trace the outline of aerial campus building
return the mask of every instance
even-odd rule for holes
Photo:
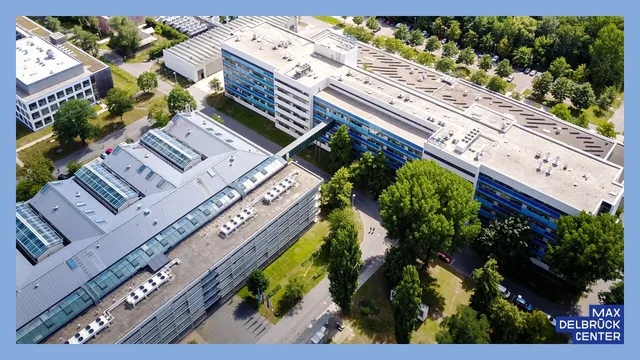
[[[297,16],[240,16],[223,24],[205,17],[197,17],[197,19],[208,26],[213,28],[172,47],[163,50],[163,58],[165,66],[179,74],[195,82],[199,81],[220,71],[222,67],[220,45],[222,41],[233,35],[236,30],[247,26],[253,26],[265,22],[280,28],[285,28],[297,33]]]
[[[16,343],[169,343],[180,339],[206,318],[206,310],[219,301],[227,299],[240,288],[251,270],[264,266],[276,258],[316,222],[319,209],[319,190],[322,179],[278,155],[271,154],[199,112],[178,113],[165,128],[147,131],[137,143],[119,145],[105,160],[98,159],[85,165],[70,179],[48,183],[32,200],[16,204]]]
[[[300,137],[321,127],[331,129],[317,140],[325,150],[331,135],[342,123],[348,127],[354,150],[358,153],[383,151],[392,167],[399,168],[407,161],[420,158],[433,160],[472,183],[475,188],[475,198],[481,203],[480,218],[484,223],[516,214],[527,215],[534,231],[532,261],[543,267],[542,259],[547,247],[555,245],[556,220],[563,214],[575,215],[583,210],[594,214],[616,212],[623,196],[623,145],[559,119],[550,114],[460,79],[450,77],[387,52],[326,30],[309,39],[287,30],[264,23],[239,29],[221,44],[226,96],[273,121],[276,127],[295,137]]]
[[[66,37],[59,33],[52,33],[26,17],[17,17],[16,36],[16,119],[33,131],[52,125],[54,120],[53,116],[62,103],[70,99],[84,99],[94,104],[108,92],[113,86],[110,68],[106,65],[73,45],[66,42]]]

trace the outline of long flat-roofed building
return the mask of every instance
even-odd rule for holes
[[[284,28],[297,32],[297,16],[240,16],[235,19],[223,24],[208,21],[208,26],[216,26],[212,29],[204,32],[170,48],[163,50],[163,57],[165,65],[172,70],[195,82],[203,79],[216,73],[221,70],[221,56],[220,45],[221,41],[233,35],[236,29],[254,25],[265,22],[277,27]]]
[[[578,127],[518,101],[405,60],[397,56],[327,30],[308,39],[290,31],[264,23],[239,29],[222,43],[223,65],[226,96],[273,121],[278,128],[297,138],[319,124],[334,120],[336,126],[320,139],[321,146],[328,150],[328,139],[342,123],[348,127],[354,150],[358,153],[382,151],[394,169],[413,159],[431,159],[474,184],[476,199],[481,203],[480,218],[485,223],[517,214],[527,215],[535,232],[532,246],[534,263],[540,263],[548,246],[555,246],[556,220],[563,215],[574,215],[583,210],[595,214],[616,211],[623,195],[623,146],[615,141]]]
[[[118,145],[107,158],[85,164],[72,179],[50,182],[31,200],[16,205],[16,343],[166,343],[177,341],[206,318],[205,310],[217,302],[229,298],[241,287],[252,269],[265,266],[298,239],[317,219],[321,178],[298,166],[266,151],[199,112],[179,113],[165,128],[151,130],[136,143]]]
[[[52,33],[26,17],[16,17],[16,119],[33,131],[39,130],[53,124],[55,113],[63,103],[70,99],[84,99],[93,104],[106,95],[108,90],[113,87],[111,72],[108,66],[71,44],[66,42],[66,37],[59,33]]]

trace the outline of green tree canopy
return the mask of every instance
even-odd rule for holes
[[[482,70],[486,71],[492,68],[492,60],[491,56],[484,54],[480,59],[478,63],[479,68]]]
[[[495,44],[493,38],[488,32],[487,34],[483,35],[479,42],[479,43],[478,47],[480,51],[485,52],[491,52],[494,50]]]
[[[87,139],[92,138],[97,132],[97,128],[92,124],[90,120],[96,119],[97,115],[95,110],[87,100],[81,99],[71,99],[60,105],[58,110],[54,115],[53,133],[57,136],[58,140],[63,144],[72,144],[78,136],[84,144]]]
[[[547,315],[538,310],[534,310],[533,312],[527,313],[522,313],[521,315],[524,321],[524,325],[520,332],[520,339],[517,343],[532,344],[548,344],[553,343],[556,336],[556,331],[549,321]]]
[[[444,318],[440,325],[441,329],[436,335],[436,341],[440,344],[490,344],[490,340],[489,331],[490,327],[488,319],[484,314],[478,315],[476,311],[465,305],[462,304],[457,306],[457,312],[450,316]]]
[[[497,75],[490,78],[488,83],[487,84],[487,88],[493,91],[498,92],[502,94],[505,94],[507,85],[506,81],[499,76],[498,77]]]
[[[482,267],[474,270],[472,277],[472,279],[477,283],[473,294],[470,299],[470,307],[477,311],[481,314],[490,315],[495,301],[501,297],[501,294],[498,287],[503,280],[502,276],[498,271],[498,262],[494,259],[489,259]]]
[[[405,164],[396,174],[396,183],[384,190],[379,199],[382,225],[388,232],[389,237],[399,240],[400,246],[409,248],[416,258],[422,259],[425,264],[441,250],[459,251],[473,238],[478,234],[480,227],[477,218],[479,203],[472,199],[473,187],[470,183],[452,172],[437,165],[436,161],[415,160]]]
[[[334,172],[343,167],[348,165],[352,161],[353,157],[352,147],[347,126],[342,124],[338,129],[331,137],[329,143],[331,150],[329,154],[329,164],[330,170]]]
[[[432,54],[428,52],[420,52],[417,56],[415,61],[420,64],[426,66],[432,66],[435,61],[435,56]]]
[[[540,76],[534,77],[532,84],[532,89],[534,94],[536,98],[540,99],[544,99],[546,95],[551,89],[553,82],[553,76],[549,72],[545,72]]]
[[[355,163],[357,167],[354,182],[361,188],[369,190],[374,197],[379,196],[386,187],[390,185],[392,178],[390,169],[386,162],[386,156],[380,150],[375,156],[369,152],[365,152],[361,158]]]
[[[69,160],[66,165],[66,174],[69,176],[73,176],[82,166],[78,161],[74,160]]]
[[[520,269],[529,263],[529,259],[531,255],[529,247],[531,240],[532,231],[527,218],[522,216],[511,216],[502,221],[495,221],[491,223],[487,227],[483,228],[477,239],[478,246],[485,251],[488,255],[496,260],[501,268],[513,271]]]
[[[479,39],[478,35],[475,31],[471,30],[470,30],[463,36],[462,41],[463,46],[472,48],[476,48]]]
[[[605,111],[609,110],[616,98],[618,93],[617,89],[613,86],[609,86],[604,89],[601,94],[597,101],[597,104],[600,110]]]
[[[432,52],[433,52],[440,49],[441,45],[436,36],[431,36],[426,40],[425,47],[425,51]]]
[[[444,37],[445,27],[441,17],[438,17],[431,25],[431,33],[441,38]]]
[[[167,104],[169,112],[173,114],[183,111],[189,106],[193,110],[195,110],[196,106],[195,100],[191,94],[187,91],[181,88],[173,88],[170,92],[167,98]]]
[[[555,115],[559,118],[566,121],[571,121],[572,117],[571,113],[567,105],[563,103],[560,103],[555,105],[550,109],[550,113]]]
[[[582,111],[578,117],[578,118],[570,120],[573,122],[573,123],[583,128],[588,129],[589,127],[589,119],[585,113],[584,110],[583,113]]]
[[[396,292],[392,302],[393,306],[394,322],[394,331],[397,344],[410,344],[412,334],[415,325],[421,302],[422,290],[418,272],[414,266],[408,264],[402,271],[402,279],[396,288]]]
[[[385,48],[386,46],[386,41],[388,38],[384,36],[376,36],[372,41],[372,45],[373,45],[378,48]]]
[[[525,46],[521,46],[513,52],[513,62],[516,66],[523,67],[527,67],[531,65],[533,57],[533,49]]]
[[[496,50],[497,54],[502,58],[504,58],[508,57],[511,53],[511,47],[510,42],[508,37],[504,37],[498,42]]]
[[[587,82],[587,69],[586,64],[582,64],[577,67],[577,68],[573,73],[571,78],[573,82],[579,84]]]
[[[489,77],[486,72],[486,71],[482,70],[478,70],[478,71],[473,72],[470,78],[471,81],[476,84],[481,86],[485,86],[488,82],[489,81]]]
[[[45,16],[44,24],[46,28],[53,32],[58,32],[62,29],[60,20],[54,17],[48,16],[46,18]]]
[[[364,264],[361,258],[362,255],[358,241],[358,232],[356,227],[352,226],[337,228],[331,241],[328,269],[328,276],[330,283],[329,291],[333,299],[343,312],[349,313],[355,292],[358,286],[358,278],[361,270]]]
[[[425,40],[424,36],[420,30],[414,30],[410,35],[409,39],[409,43],[414,47],[419,46],[423,44]]]
[[[373,31],[374,30],[375,30],[380,26],[377,20],[376,20],[375,16],[370,16],[367,20],[365,25],[366,25],[367,28]]]
[[[410,61],[412,61],[417,55],[417,53],[415,49],[411,47],[407,46],[403,46],[403,47],[400,51],[400,55],[404,58]]]
[[[146,71],[141,73],[137,80],[137,84],[140,89],[145,92],[150,92],[158,87],[158,78],[156,72]]]
[[[335,209],[346,208],[350,206],[353,187],[351,180],[351,175],[346,167],[343,167],[336,171],[330,181],[322,185],[321,192],[321,201],[324,210],[330,212]]]
[[[395,31],[393,36],[397,39],[404,41],[409,39],[410,34],[408,29],[406,25],[405,24],[401,24]]]
[[[291,277],[285,286],[283,294],[278,305],[278,312],[282,313],[286,312],[295,307],[304,296],[304,284],[299,277]]]
[[[571,95],[573,90],[574,86],[573,82],[569,79],[565,77],[560,77],[555,80],[551,87],[551,93],[555,100],[562,103],[565,99]]]
[[[496,74],[501,77],[506,77],[510,76],[513,72],[513,68],[512,68],[508,59],[503,59],[503,60],[499,62],[496,68]]]
[[[447,74],[451,73],[455,67],[455,63],[452,59],[448,58],[445,57],[437,61],[436,64],[435,68],[436,70],[441,72]]]
[[[403,41],[399,39],[395,38],[386,38],[385,40],[384,49],[392,53],[397,53],[401,51],[404,47]]]
[[[364,21],[364,16],[354,16],[353,15],[352,20],[357,26],[360,26]]]
[[[491,337],[492,343],[505,343],[510,344],[518,342],[521,333],[525,325],[525,320],[521,311],[513,304],[503,298],[499,297],[494,301],[490,316],[490,320],[492,331]]]
[[[256,296],[260,293],[264,293],[268,289],[270,282],[268,278],[261,269],[256,268],[250,273],[247,279],[247,287],[250,292]]]
[[[568,283],[574,286],[576,290],[583,291],[598,280],[612,281],[620,278],[624,265],[624,230],[622,224],[618,222],[616,217],[606,213],[594,216],[583,211],[577,216],[563,216],[558,220],[556,233],[557,247],[548,249],[545,259],[551,270],[556,273],[561,274]]]
[[[546,66],[548,63],[549,52],[551,54],[553,41],[550,36],[546,35],[535,38],[533,47],[534,61],[539,64]]]
[[[591,61],[589,68],[589,72],[591,76],[593,85],[596,90],[600,90],[607,86],[615,86],[621,88],[624,82],[624,32],[618,28],[613,24],[609,24],[601,29],[598,33],[598,37],[590,48],[589,52]]]
[[[457,60],[458,63],[462,63],[466,65],[470,65],[470,66],[474,64],[476,59],[476,56],[473,49],[469,47],[467,47],[461,51]]]
[[[75,26],[73,29],[75,37],[74,42],[83,50],[94,56],[96,56],[98,52],[98,46],[97,41],[99,40],[97,35],[88,31],[83,30],[81,26]]]
[[[153,126],[159,128],[166,126],[171,119],[171,115],[168,110],[166,98],[163,99],[155,103],[149,108],[148,113],[148,119]]]
[[[597,132],[602,135],[611,138],[615,138],[617,134],[615,130],[615,126],[612,122],[608,121],[596,127]]]
[[[608,291],[602,291],[598,293],[598,297],[601,304],[606,305],[624,305],[624,281],[619,281],[611,286]]]
[[[126,56],[138,50],[140,42],[140,37],[138,33],[138,30],[134,23],[123,16],[114,16],[109,19],[109,26],[117,33],[109,38],[109,47],[116,50],[121,56]]]
[[[121,123],[123,120],[123,116],[125,113],[134,109],[136,102],[134,97],[128,89],[120,88],[113,88],[108,91],[107,96],[104,100],[110,114],[120,117]]]
[[[449,23],[449,28],[447,29],[446,36],[447,39],[452,42],[457,42],[460,38],[462,34],[462,32],[460,29],[460,24],[458,21],[454,20]]]
[[[548,70],[555,80],[562,77],[569,77],[571,70],[571,66],[569,65],[564,57],[560,57],[551,62]]]
[[[47,182],[55,180],[52,174],[55,167],[52,161],[44,157],[43,153],[36,151],[29,151],[22,157],[23,167],[18,167],[16,175],[19,180],[16,186],[16,201],[19,202],[26,201],[32,198]]]
[[[459,50],[455,42],[449,42],[443,45],[442,56],[449,58],[452,58],[459,54]]]
[[[344,33],[352,36],[358,40],[363,42],[368,43],[372,42],[373,38],[373,34],[365,28],[364,27],[356,26],[346,26],[344,29]]]
[[[576,107],[580,109],[586,109],[595,103],[596,98],[593,90],[590,83],[582,83],[580,84],[575,84],[571,92],[570,97],[572,104]]]

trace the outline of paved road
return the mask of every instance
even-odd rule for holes
[[[121,68],[133,76],[137,78],[141,74],[146,71],[151,71],[152,66],[154,65],[154,61],[150,61],[139,63],[125,63],[121,57],[112,51],[107,51],[101,50],[99,54],[115,65]],[[168,94],[173,88],[173,86],[159,78],[158,79],[158,91],[164,94]]]
[[[622,102],[619,108],[615,110],[610,120],[614,125],[617,132],[619,133],[623,133],[624,131],[624,102]]]

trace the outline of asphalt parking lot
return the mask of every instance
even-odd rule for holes
[[[195,331],[210,344],[254,344],[265,334],[270,330],[273,325],[265,318],[263,317],[248,304],[237,296],[221,305],[217,305],[208,310],[209,316]]]

